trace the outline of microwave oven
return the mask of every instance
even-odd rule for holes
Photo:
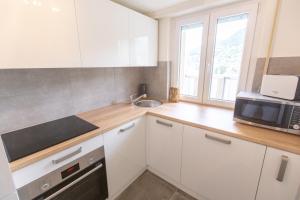
[[[234,116],[235,121],[243,123],[260,127],[267,128],[275,130],[293,134],[300,135],[300,102],[291,101],[273,98],[264,96],[260,94],[254,93],[242,92],[238,94],[235,105]]]

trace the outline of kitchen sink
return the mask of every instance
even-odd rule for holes
[[[133,104],[139,107],[156,107],[161,105],[162,103],[162,102],[155,100],[140,100],[136,102]]]

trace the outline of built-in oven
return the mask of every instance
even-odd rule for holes
[[[105,200],[108,196],[107,179],[105,161],[104,152],[104,148],[102,147],[85,155],[78,159],[73,161],[62,167],[18,189],[18,193],[20,200],[51,200],[49,199],[58,200]]]
[[[252,125],[281,131],[300,135],[300,104],[297,102],[289,101],[273,98],[263,96],[259,94],[253,93],[249,93],[241,92],[237,97],[235,106],[234,117],[236,121]]]

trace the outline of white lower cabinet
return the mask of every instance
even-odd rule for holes
[[[147,122],[147,149],[148,163],[149,167],[157,172],[161,175],[165,176],[169,179],[176,182],[180,182],[181,153],[183,125],[167,120],[155,117],[149,116]]]
[[[300,200],[300,156],[298,155],[275,149],[268,147],[263,168],[257,196],[257,200]]]
[[[113,199],[119,194],[137,177],[145,170],[146,166],[146,144],[145,123],[145,119],[146,118],[142,117],[125,124],[115,129],[104,134],[104,138],[105,152],[108,180],[109,194],[110,199]]]
[[[211,200],[254,200],[265,153],[266,147],[261,145],[256,144],[218,134],[196,128],[185,126],[183,136],[182,166],[181,177],[181,182],[183,186],[201,196]]]

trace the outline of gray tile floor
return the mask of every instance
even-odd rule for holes
[[[142,175],[125,190],[116,200],[196,200],[165,181],[148,171],[147,171]]]

